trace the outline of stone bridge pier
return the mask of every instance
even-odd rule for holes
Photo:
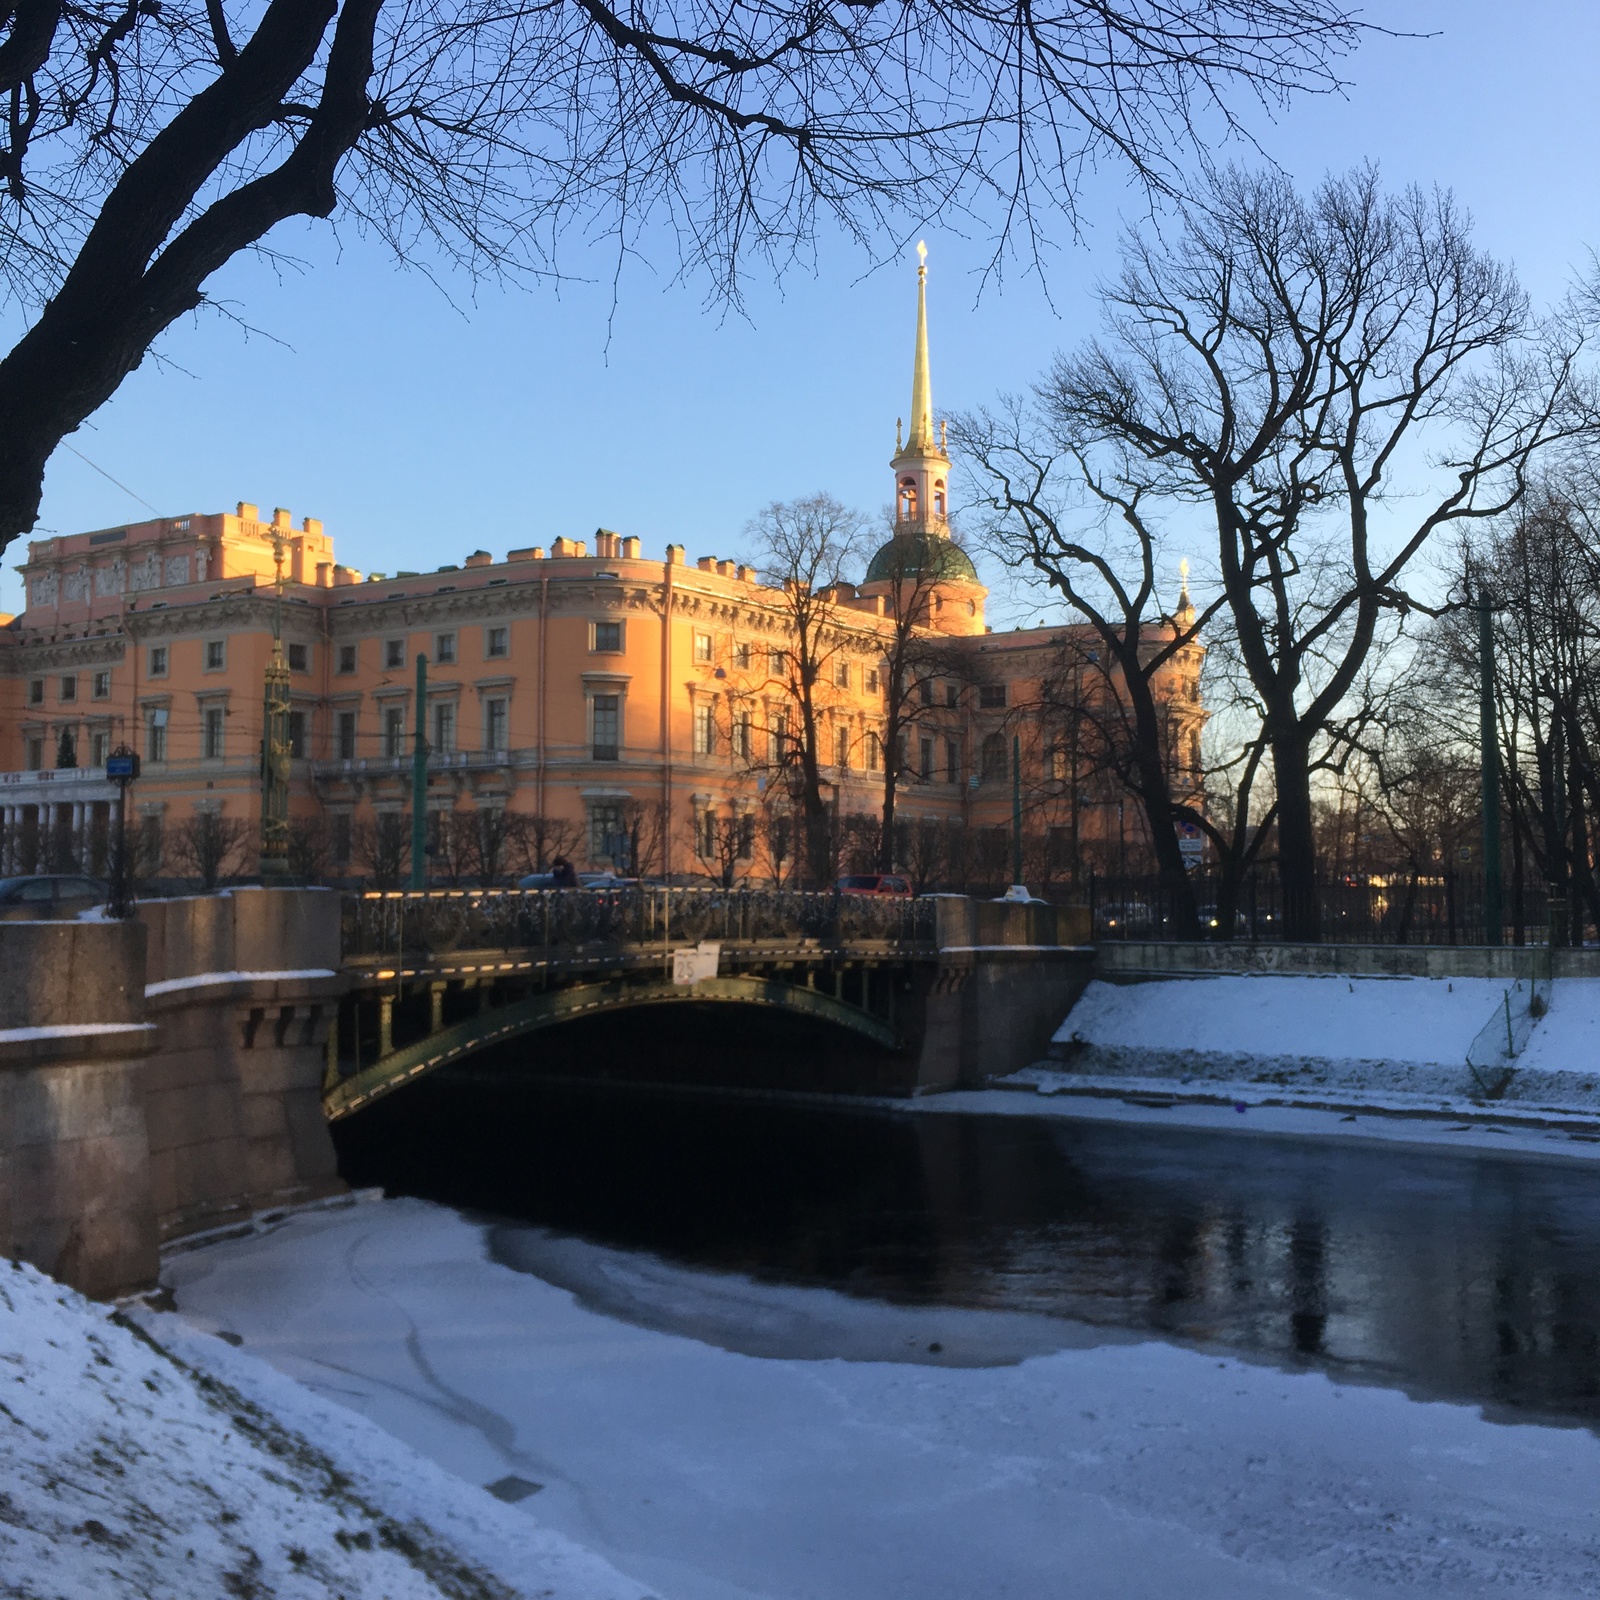
[[[148,1286],[157,1276],[159,1245],[185,1235],[243,1220],[258,1210],[342,1192],[320,1096],[328,1024],[345,981],[339,973],[339,896],[328,890],[243,890],[142,904],[131,922],[0,922],[0,1248],[95,1296]]]

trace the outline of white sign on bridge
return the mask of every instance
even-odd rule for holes
[[[681,949],[673,951],[673,984],[679,986],[689,986],[702,979],[716,978],[718,971],[721,947],[720,942],[702,942],[694,949]]]

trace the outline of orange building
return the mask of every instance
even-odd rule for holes
[[[784,593],[747,566],[667,547],[664,560],[645,557],[640,539],[606,531],[494,556],[481,549],[432,572],[365,573],[339,564],[320,522],[241,503],[233,513],[194,514],[32,542],[23,568],[27,608],[0,631],[0,870],[103,869],[116,789],[104,776],[107,753],[126,744],[143,758],[129,801],[145,876],[193,876],[197,818],[233,853],[222,875],[250,872],[261,811],[262,682],[278,628],[290,677],[290,819],[305,870],[332,877],[397,878],[411,804],[418,654],[427,657],[426,728],[431,875],[453,881],[506,874],[566,852],[581,865],[672,875],[784,877],[789,789],[782,776],[795,725],[786,668],[794,629]],[[829,592],[825,682],[818,685],[819,739],[836,814],[877,814],[883,801],[885,655],[898,591],[917,586],[918,633],[943,653],[924,653],[914,712],[899,744],[899,816],[981,829],[1010,825],[1010,741],[1021,735],[1029,826],[1039,833],[1103,849],[1123,810],[1105,779],[1079,776],[1076,739],[1045,687],[1084,634],[1072,628],[987,631],[984,588],[948,528],[949,459],[933,425],[923,270],[920,274],[911,423],[893,458],[897,525],[859,583]],[[1170,757],[1181,783],[1198,783],[1199,645],[1174,657],[1163,693],[1173,715]]]

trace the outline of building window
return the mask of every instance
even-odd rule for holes
[[[508,702],[505,698],[492,698],[485,703],[485,748],[492,751],[503,751],[509,749]]]
[[[401,639],[389,639],[384,642],[384,664],[386,670],[404,669],[405,665],[405,641]]]
[[[701,756],[710,756],[715,754],[716,744],[714,707],[709,704],[696,705],[694,712],[694,754]]]
[[[145,761],[152,763],[160,763],[166,761],[168,713],[165,708],[149,708],[145,716],[146,734]]]
[[[495,626],[485,629],[485,658],[506,658],[509,653],[509,632],[507,626]]]
[[[713,645],[712,636],[708,633],[696,632],[693,637],[693,661],[698,664],[710,664],[713,659]]]
[[[881,757],[882,747],[880,736],[874,731],[869,731],[866,742],[866,769],[875,773],[881,769]]]
[[[774,712],[769,725],[768,744],[768,758],[770,763],[775,766],[782,764],[786,757],[788,738],[788,713],[786,708]]]
[[[223,671],[226,664],[226,641],[219,639],[206,641],[205,646],[205,671]]]
[[[620,696],[613,694],[592,696],[592,755],[594,760],[617,761],[619,754],[620,722]]]
[[[456,661],[456,635],[451,632],[436,634],[435,639],[434,661],[441,665],[453,665]]]
[[[961,758],[959,741],[948,738],[945,742],[945,781],[952,784],[959,783],[961,774]]]
[[[43,769],[44,761],[44,739],[40,736],[34,735],[27,738],[25,744],[25,768],[30,771],[38,771]]]
[[[1048,762],[1051,779],[1056,782],[1066,781],[1069,776],[1069,752],[1066,746],[1058,742],[1051,745],[1048,752]]]
[[[452,751],[455,747],[456,708],[453,702],[440,702],[433,706],[433,749],[441,753]]]
[[[91,693],[93,699],[100,700],[109,699],[111,692],[111,674],[108,669],[94,672],[92,679]]]
[[[357,743],[357,713],[353,710],[340,710],[337,715],[336,729],[337,735],[337,757],[342,760],[352,760],[356,757]]]
[[[165,678],[168,671],[168,648],[164,646],[151,646],[148,651],[147,664],[147,675],[151,678]]]
[[[851,739],[848,727],[840,726],[835,729],[835,766],[842,770],[848,770],[850,763],[850,751]]]
[[[352,820],[349,812],[334,812],[331,818],[331,856],[336,863],[343,864],[348,862],[352,853]]]
[[[405,716],[403,708],[392,707],[384,709],[383,717],[384,753],[387,757],[396,758],[405,755]]]
[[[43,705],[45,698],[45,680],[41,677],[30,680],[29,686],[28,701],[29,705]]]
[[[847,690],[850,686],[851,678],[850,664],[846,661],[839,661],[835,667],[834,679],[836,687]]]
[[[701,809],[697,816],[697,825],[696,830],[698,855],[705,859],[713,858],[717,852],[716,829],[716,818],[714,810],[707,807]]]
[[[935,516],[942,518],[946,513],[946,501],[945,486],[942,480],[935,481],[933,496],[933,508]]]
[[[588,853],[591,860],[598,861],[626,856],[628,852],[628,841],[624,815],[624,801],[618,800],[590,801]]]
[[[595,622],[592,631],[592,650],[597,653],[620,653],[623,649],[623,624],[619,621]]]
[[[737,758],[747,760],[751,757],[753,747],[752,734],[752,718],[749,711],[741,711],[734,719],[732,730],[733,755]]]
[[[915,479],[908,477],[901,480],[899,491],[899,516],[902,521],[914,519],[917,514],[917,489]]]
[[[931,737],[924,737],[920,739],[919,762],[919,775],[922,782],[927,783],[932,782],[934,778],[935,756],[935,743]]]
[[[207,759],[222,759],[224,752],[224,709],[220,707],[205,707],[202,712],[202,756]]]
[[[752,646],[747,642],[735,644],[733,654],[735,668],[742,671],[750,671],[752,663]]]
[[[358,646],[354,643],[339,645],[337,660],[337,670],[340,675],[351,675],[357,672],[358,664]]]
[[[1004,734],[997,732],[988,735],[983,741],[981,748],[981,777],[985,779],[1003,778],[1007,775],[1008,765],[1007,743]]]
[[[300,673],[305,673],[309,671],[309,646],[302,643],[290,643],[287,648],[288,664],[291,672]]]
[[[1007,685],[1003,684],[987,684],[980,686],[979,703],[981,709],[1004,709],[1007,704]]]
[[[746,812],[737,817],[737,857],[741,860],[751,860],[754,855],[755,831],[755,814]]]
[[[75,674],[62,675],[59,682],[59,698],[62,703],[72,703],[77,701],[77,678]]]
[[[768,655],[768,672],[771,677],[781,679],[786,676],[787,668],[787,662],[786,653],[781,650],[769,650]]]
[[[1201,737],[1198,732],[1191,732],[1188,736],[1188,763],[1192,773],[1199,774],[1202,767]]]
[[[930,679],[923,679],[919,681],[918,688],[919,699],[922,706],[929,707],[933,706],[935,702],[935,683]]]
[[[107,729],[91,730],[90,737],[90,765],[104,768],[110,752],[110,734]]]
[[[147,875],[153,875],[161,869],[163,856],[163,839],[162,820],[159,813],[149,813],[141,819],[137,843],[138,861],[138,870]]]
[[[75,769],[77,765],[77,748],[74,730],[68,726],[60,730],[57,746],[56,761],[56,769]]]
[[[865,677],[865,690],[868,695],[877,695],[880,690],[880,675],[878,669],[872,668],[867,670]]]
[[[307,738],[307,714],[302,710],[291,710],[288,714],[288,739],[290,757],[301,760],[306,756]]]

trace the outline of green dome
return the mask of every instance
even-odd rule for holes
[[[947,537],[922,532],[892,539],[879,550],[871,560],[864,582],[870,583],[929,576],[936,580],[977,584],[979,579],[971,559]]]

